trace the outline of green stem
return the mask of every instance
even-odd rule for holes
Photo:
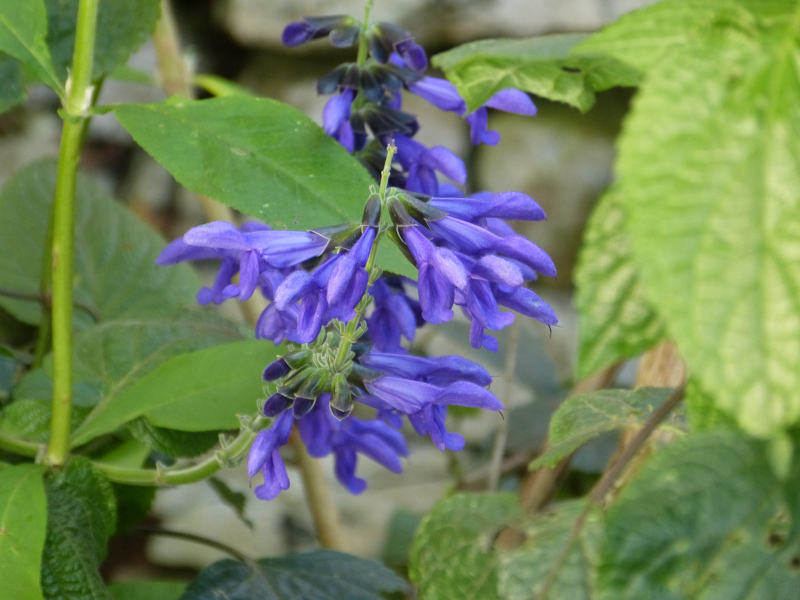
[[[357,63],[360,68],[365,67],[368,49],[367,36],[369,25],[369,17],[373,4],[373,0],[366,0],[365,5],[365,12],[359,44],[357,59]]]
[[[53,405],[49,445],[45,461],[53,465],[63,465],[68,455],[72,400],[72,329],[75,214],[75,192],[79,157],[89,119],[88,113],[94,97],[91,82],[96,25],[99,0],[81,0],[79,4],[75,47],[71,74],[67,87],[67,94],[58,165],[53,214],[53,233],[51,263],[53,289],[52,310],[53,376]]]
[[[93,467],[111,481],[131,485],[164,486],[186,484],[203,480],[220,470],[223,466],[236,463],[247,453],[259,430],[263,428],[268,421],[259,415],[253,421],[253,426],[241,430],[239,434],[231,443],[208,458],[196,464],[187,467],[175,468],[143,469],[128,468],[93,460]]]
[[[6,450],[22,456],[26,456],[34,458],[39,457],[45,445],[32,442],[4,434],[0,434],[0,449]]]

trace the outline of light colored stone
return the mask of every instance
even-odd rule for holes
[[[519,37],[571,31],[593,31],[613,21],[626,12],[651,4],[656,0],[406,0],[402,2],[377,0],[372,12],[372,19],[392,22],[408,28],[423,45],[457,44],[489,37]],[[306,16],[349,14],[360,18],[363,13],[364,0],[228,0],[219,7],[218,18],[236,39],[244,45],[267,48],[279,48],[281,33],[286,24]]]

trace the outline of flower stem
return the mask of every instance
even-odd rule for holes
[[[67,458],[72,407],[72,344],[73,282],[75,215],[75,195],[78,163],[94,95],[91,83],[96,26],[99,0],[80,0],[71,75],[67,85],[67,94],[58,165],[53,214],[53,234],[51,260],[53,293],[52,308],[53,386],[53,403],[49,445],[46,456],[46,463],[62,466]]]
[[[387,147],[387,154],[384,167],[381,173],[381,180],[379,193],[383,203],[385,200],[387,187],[389,178],[391,174],[391,166],[393,158],[397,151],[393,138]]]
[[[345,550],[341,528],[332,494],[319,461],[310,456],[296,430],[290,436],[289,443],[294,451],[303,482],[305,495],[311,512],[320,544],[324,547],[341,551]]]
[[[365,67],[368,48],[367,37],[367,33],[369,26],[369,17],[373,4],[373,0],[366,0],[365,5],[365,11],[361,34],[359,39],[359,43],[357,59],[357,63],[360,68]]]
[[[248,451],[259,430],[264,428],[267,424],[267,419],[259,415],[251,419],[251,426],[243,427],[235,439],[208,458],[196,464],[187,467],[171,468],[141,469],[122,467],[100,461],[93,461],[93,467],[111,481],[131,485],[163,486],[193,483],[208,478],[224,466],[234,464],[240,460]]]

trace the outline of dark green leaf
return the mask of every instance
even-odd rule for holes
[[[23,85],[22,71],[20,63],[15,59],[5,54],[0,53],[0,114],[4,113],[13,108],[23,103],[26,97]]]
[[[109,588],[114,600],[178,600],[181,596],[186,586],[184,582],[162,581],[130,581],[111,584]]]
[[[46,600],[53,600],[67,598],[77,600],[112,599],[98,571],[106,552],[106,545],[116,526],[116,509],[113,491],[109,482],[93,470],[88,460],[76,457],[63,470],[52,470],[45,479],[48,515],[47,534],[42,563],[42,586]]]
[[[714,431],[683,438],[655,455],[629,484],[608,513],[605,541],[602,548],[599,583],[607,598],[619,599],[678,600],[697,597],[706,600],[730,600],[734,598],[796,598],[800,584],[800,573],[795,565],[800,551],[800,510],[797,483],[800,479],[800,467],[796,463],[786,485],[777,481],[767,466],[766,445],[731,431]]]
[[[171,313],[192,303],[198,287],[198,281],[187,265],[177,265],[166,268],[155,266],[155,259],[166,244],[163,238],[85,177],[79,176],[76,195],[77,199],[75,264],[75,324],[82,329],[94,322],[92,314],[80,305],[86,305],[103,320],[133,316],[137,318]],[[55,187],[56,164],[51,158],[26,166],[8,182],[0,195],[0,239],[4,240],[6,251],[0,253],[0,280],[6,288],[38,295],[40,282],[46,234]],[[40,303],[0,297],[0,305],[20,321],[32,324],[39,324]]]
[[[597,599],[596,568],[599,561],[599,545],[602,524],[596,514],[589,514],[576,540],[571,539],[575,523],[585,508],[585,502],[572,502],[561,505],[545,513],[536,515],[524,528],[527,540],[522,546],[502,555],[499,570],[499,592],[503,600],[590,600]],[[548,592],[542,596],[544,585],[548,585]],[[567,543],[572,546],[564,556]]]
[[[406,592],[410,590],[407,583],[378,562],[328,550],[321,550],[304,554],[284,556],[280,558],[258,560],[257,570],[246,564],[232,560],[219,561],[204,569],[188,587],[181,600],[215,600],[222,597],[228,600],[286,600],[382,600],[381,592]]]
[[[40,569],[42,550],[44,546],[47,517],[47,507],[42,479],[43,467],[35,465],[25,464],[0,469],[0,579],[3,583],[3,594],[7,597],[16,600],[43,600],[40,584]]]
[[[188,432],[156,427],[145,418],[141,417],[127,424],[127,430],[136,440],[155,451],[172,458],[190,458],[202,454],[218,444],[218,434],[214,432]]]
[[[47,34],[47,16],[43,0],[0,0],[0,50],[20,60],[43,82],[63,96],[64,91],[62,83],[56,72],[45,38]]]
[[[230,507],[244,524],[248,526],[252,531],[253,525],[252,521],[245,516],[245,509],[248,496],[240,492],[233,491],[224,481],[216,477],[211,477],[206,480],[209,485],[216,493],[222,501]]]
[[[52,408],[52,397],[48,399],[37,399],[25,398],[16,400],[5,407],[0,415],[0,431],[17,437],[36,442],[45,442],[49,439]],[[73,406],[71,417],[71,428],[77,427],[87,415],[91,409],[83,406]]]
[[[721,2],[713,28],[688,40],[658,61],[642,87],[622,137],[617,170],[635,256],[644,287],[702,388],[748,432],[766,438],[800,421],[800,270],[795,269],[800,235],[800,74],[796,68],[800,58],[796,28],[784,19],[767,26],[741,10],[732,15]],[[682,12],[695,3],[668,2],[653,9]],[[640,29],[617,27],[618,35],[639,36]]]
[[[469,43],[433,57],[434,64],[443,69],[466,101],[470,110],[478,108],[497,92],[505,88],[517,88],[551,100],[564,102],[585,111],[594,104],[595,92],[621,85],[634,86],[639,83],[640,73],[617,60],[601,54],[577,54],[573,52],[574,46],[586,38],[584,34],[560,34],[520,40],[485,40]]]
[[[384,236],[381,240],[376,256],[376,264],[386,271],[405,276],[410,278],[416,280],[418,276],[417,268],[406,259],[399,248],[388,238]]]
[[[494,539],[500,530],[520,517],[521,513],[518,496],[514,494],[481,495],[461,493],[439,502],[423,520],[412,545],[409,570],[410,579],[417,585],[421,597],[427,600],[445,600],[455,598],[467,600],[499,600],[497,571],[499,556],[493,549]]]
[[[546,453],[530,464],[530,469],[550,467],[588,442],[605,432],[644,425],[654,412],[673,392],[673,388],[661,388],[645,387],[634,391],[614,389],[604,390],[578,395],[567,399],[555,413],[551,422],[549,436],[550,446]],[[673,416],[666,424],[673,430],[683,431],[682,418]]]
[[[175,357],[160,366],[115,397],[103,402],[75,435],[75,444],[81,444],[98,435],[112,431],[128,421],[144,415],[156,426],[189,431],[236,429],[240,426],[236,415],[254,413],[257,399],[264,397],[261,373],[264,367],[275,358],[279,350],[270,341],[256,340],[223,345]]]
[[[117,66],[125,63],[131,55],[152,33],[159,15],[159,0],[104,0],[99,3],[96,32],[92,79],[97,79],[109,73]],[[67,69],[72,63],[79,0],[45,0],[48,20],[47,42],[56,68],[62,78],[66,80]]]
[[[575,300],[580,320],[577,377],[584,378],[623,359],[634,356],[655,345],[664,337],[664,327],[645,295],[639,279],[638,269],[633,257],[629,236],[626,231],[626,221],[623,200],[614,187],[602,197],[589,220],[583,242],[575,276],[577,291]]]

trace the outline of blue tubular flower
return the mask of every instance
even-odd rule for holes
[[[481,365],[456,355],[451,355],[440,357],[421,357],[380,352],[373,351],[359,358],[359,363],[368,368],[394,375],[441,386],[460,381],[467,381],[483,387],[488,386],[492,380],[491,375]]]
[[[476,384],[465,381],[458,381],[450,384],[445,387],[438,387],[432,384],[389,375],[385,375],[375,380],[365,382],[367,391],[393,408],[405,414],[414,414],[430,404],[448,405],[452,404],[498,411],[503,408],[502,403],[488,390]]]
[[[427,67],[427,57],[423,48],[415,43],[410,33],[393,24],[380,22],[373,25],[369,34],[369,48],[371,57],[379,63],[384,64],[388,62],[393,52],[400,56],[407,67],[417,72],[423,72]]]
[[[499,132],[488,130],[488,114],[487,107],[526,116],[532,116],[536,114],[536,108],[529,96],[520,90],[514,89],[504,89],[495,94],[481,107],[464,117],[471,129],[471,140],[474,146],[483,143],[496,146],[500,139]]]
[[[441,110],[456,113],[462,116],[466,111],[466,103],[461,97],[454,85],[447,80],[433,77],[424,77],[418,81],[408,85],[408,90],[412,93],[426,100]]]
[[[447,249],[437,247],[420,232],[418,226],[402,227],[401,236],[415,260],[418,268],[418,289],[423,318],[430,323],[435,324],[449,321],[453,315],[451,308],[454,301],[455,288],[465,289],[467,282],[467,274],[463,264],[453,252]]]
[[[394,139],[397,147],[397,160],[408,173],[405,189],[433,196],[438,194],[438,181],[435,173],[439,172],[460,184],[466,183],[466,169],[462,160],[450,151],[441,146],[427,148],[421,144],[401,134],[396,134]]]
[[[355,308],[366,292],[369,276],[365,268],[376,236],[377,227],[365,227],[364,232],[349,252],[343,251],[332,259],[335,263],[327,287],[327,298],[331,317],[346,321],[355,317]]]
[[[333,97],[327,102],[323,112],[323,128],[326,133],[338,141],[349,153],[353,152],[355,143],[354,132],[349,120],[351,112],[352,103],[356,93],[350,89],[342,91],[339,95]]]
[[[314,39],[329,36],[332,44],[336,47],[350,47],[359,40],[360,26],[353,17],[339,15],[322,17],[305,17],[299,22],[293,22],[286,26],[282,34],[282,43],[288,47],[294,47]]]
[[[545,220],[546,216],[542,208],[531,198],[525,194],[511,191],[496,194],[480,193],[468,198],[452,197],[437,197],[431,199],[430,204],[435,207],[448,213],[450,217],[473,223],[481,219],[489,218],[512,219],[535,221]],[[510,233],[514,233],[512,228]]]
[[[460,435],[455,433],[451,433],[446,430],[444,423],[447,413],[447,407],[443,405],[429,405],[418,412],[408,416],[409,420],[417,433],[422,436],[429,435],[435,446],[441,451],[448,449],[454,451],[461,451],[465,445],[465,439]]]
[[[377,279],[369,291],[374,301],[374,309],[367,321],[369,337],[379,351],[384,352],[401,352],[401,340],[403,336],[410,341],[414,339],[416,328],[421,325],[421,311],[418,301],[412,299],[405,294],[400,279],[384,276]]]
[[[287,472],[279,451],[288,441],[292,426],[294,422],[291,412],[286,411],[277,418],[269,429],[259,432],[250,450],[248,461],[248,473],[251,480],[259,470],[263,473],[264,483],[253,490],[257,497],[264,500],[270,500],[274,498],[282,491],[288,489],[290,485]]]

